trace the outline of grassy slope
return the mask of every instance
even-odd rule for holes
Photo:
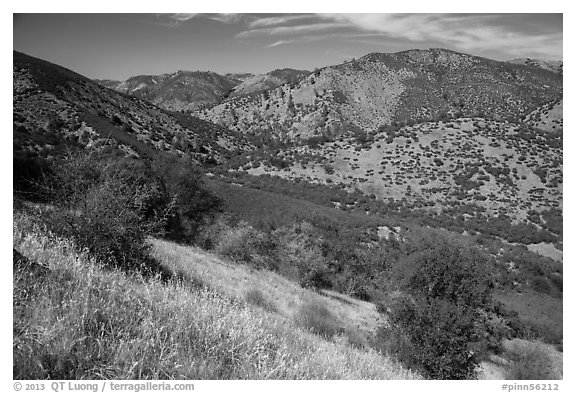
[[[265,270],[255,270],[247,266],[225,261],[215,255],[194,247],[182,246],[162,240],[153,240],[154,254],[166,266],[185,275],[196,277],[199,281],[221,293],[239,298],[246,297],[248,292],[255,289],[263,293],[267,302],[288,325],[294,323],[303,304],[312,303],[320,303],[332,311],[344,330],[344,334],[350,343],[365,347],[370,346],[370,339],[378,324],[384,322],[371,303],[362,301],[331,291],[324,291],[317,293],[304,289],[286,278]],[[527,340],[516,339],[504,341],[504,352],[499,356],[493,355],[483,361],[479,370],[478,379],[486,380],[503,379],[519,379],[513,374],[516,367],[531,375],[544,379],[562,379],[562,353],[557,351],[553,345]],[[551,330],[550,334],[562,337],[562,300],[537,294],[523,294],[497,293],[497,298],[519,313],[522,320],[539,322],[544,330]],[[535,352],[534,358],[530,358],[531,352]],[[518,356],[528,358],[518,360]],[[538,364],[531,367],[534,362]]]
[[[124,379],[320,379],[324,378],[375,379],[404,379],[416,377],[394,362],[370,350],[361,350],[348,345],[342,336],[328,341],[294,326],[281,316],[254,308],[236,297],[211,289],[154,280],[147,281],[121,272],[101,269],[88,255],[76,252],[71,242],[52,238],[28,217],[16,213],[13,223],[13,247],[32,261],[49,266],[48,272],[40,273],[35,269],[20,267],[14,270],[14,301],[13,378],[18,379],[96,379],[101,378]]]
[[[181,246],[170,242],[159,240],[153,240],[154,254],[165,266],[188,275],[196,277],[219,292],[239,298],[244,297],[249,290],[256,289],[263,293],[268,301],[273,304],[280,317],[289,320],[294,319],[301,305],[312,302],[319,302],[332,311],[343,326],[356,339],[360,338],[364,341],[374,332],[381,321],[374,304],[356,299],[331,291],[324,291],[317,293],[303,288],[296,283],[268,270],[255,270],[245,265],[226,263],[214,255],[194,247]]]

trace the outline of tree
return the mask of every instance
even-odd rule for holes
[[[492,329],[486,316],[492,312],[492,301],[493,279],[488,268],[488,262],[479,251],[468,246],[453,244],[439,237],[424,237],[417,242],[417,247],[405,258],[401,258],[391,269],[390,277],[396,291],[387,304],[380,304],[379,309],[387,314],[390,321],[390,327],[381,329],[380,335],[393,343],[391,350],[403,361],[409,365],[419,369],[431,378],[448,379],[462,379],[472,377],[480,361],[481,351],[491,343],[499,343],[502,330]]]

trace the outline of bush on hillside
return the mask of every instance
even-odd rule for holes
[[[294,318],[297,324],[324,338],[330,339],[336,335],[344,332],[340,322],[326,306],[317,300],[309,300],[300,306]]]
[[[316,289],[327,288],[331,287],[327,265],[326,261],[323,255],[322,248],[323,240],[314,226],[307,222],[301,222],[290,227],[284,227],[274,231],[273,235],[278,241],[278,268],[282,274],[299,282],[303,287]]]
[[[433,299],[429,302],[418,303],[406,297],[401,297],[393,303],[389,313],[391,328],[383,328],[378,335],[388,341],[388,350],[394,354],[398,359],[409,367],[420,370],[431,379],[468,379],[473,377],[480,360],[479,355],[474,346],[474,342],[478,340],[474,315],[469,309],[441,299]]]
[[[88,154],[74,154],[54,167],[54,174],[51,178],[52,190],[52,198],[55,208],[48,212],[49,224],[52,231],[59,234],[74,239],[79,248],[85,248],[102,262],[112,266],[156,273],[161,271],[159,266],[150,256],[146,236],[159,232],[164,224],[164,217],[171,214],[169,205],[162,211],[149,212],[151,205],[160,197],[158,189],[141,175],[121,165],[99,160],[97,156]]]
[[[202,227],[208,222],[212,222],[221,210],[222,201],[206,189],[201,179],[200,173],[190,161],[173,155],[164,155],[155,159],[152,163],[151,169],[160,182],[163,192],[173,204],[173,210],[166,223],[165,230],[165,236],[170,239],[178,241],[191,242],[197,238]]]
[[[485,310],[491,310],[492,306],[491,294],[493,286],[486,260],[479,253],[472,249],[464,249],[439,238],[424,238],[418,249],[413,251],[407,258],[401,259],[392,268],[392,276],[399,292],[388,301],[386,305],[381,304],[379,309],[387,314],[391,326],[380,330],[379,336],[388,341],[388,349],[410,366],[421,370],[432,379],[464,379],[473,377],[482,353],[487,348],[498,348],[506,330],[498,324],[499,320],[490,317]]]
[[[24,154],[17,154],[15,153],[13,157],[13,188],[15,196],[32,201],[42,201],[45,199],[42,191],[42,180],[46,175],[50,173],[50,167],[47,160],[41,157],[35,157]]]
[[[507,371],[506,379],[513,380],[548,380],[561,378],[560,374],[556,376],[549,353],[546,349],[543,344],[537,343],[526,342],[525,345],[516,345],[507,352],[510,359],[510,365]]]
[[[265,297],[261,290],[254,288],[249,290],[245,294],[245,300],[249,303],[266,310],[270,312],[276,312],[277,310],[275,305]]]
[[[246,222],[242,221],[235,227],[229,227],[220,233],[215,249],[220,254],[237,262],[245,263],[258,268],[267,268],[274,269],[275,265],[274,249],[275,245],[272,237],[261,232],[248,225]]]

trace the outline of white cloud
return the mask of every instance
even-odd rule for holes
[[[467,51],[483,51],[496,50],[518,55],[525,53],[536,53],[546,57],[562,56],[562,33],[554,32],[547,32],[531,33],[514,31],[512,26],[500,24],[499,19],[503,15],[475,15],[439,14],[319,14],[321,18],[348,24],[364,31],[377,32],[389,38],[401,38],[416,42],[435,41],[442,45],[450,46]]]
[[[248,23],[248,27],[252,29],[266,27],[278,26],[285,25],[290,23],[312,19],[317,19],[317,16],[313,14],[304,14],[302,15],[287,15],[267,17],[256,17]]]
[[[238,34],[236,38],[249,38],[267,36],[272,36],[283,35],[288,36],[306,34],[314,33],[322,31],[332,30],[344,27],[347,27],[344,23],[318,23],[302,25],[270,27],[246,30]]]
[[[215,14],[208,16],[206,16],[210,19],[219,21],[223,23],[235,23],[243,19],[245,16],[244,14],[232,13],[218,13],[220,14]]]
[[[264,47],[267,48],[271,48],[276,47],[282,45],[289,44],[297,41],[291,40],[280,40]]]

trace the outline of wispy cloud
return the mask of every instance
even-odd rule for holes
[[[271,48],[287,44],[302,43],[329,39],[370,44],[381,42],[393,46],[400,42],[445,47],[477,54],[498,52],[515,56],[528,56],[548,58],[562,57],[562,26],[551,29],[546,27],[528,28],[521,15],[501,14],[285,14],[270,15],[246,14],[188,14],[166,14],[159,16],[159,23],[171,27],[177,27],[195,18],[201,17],[229,24],[237,24],[239,32],[234,37],[243,40],[257,39],[262,40],[270,39],[264,48]]]
[[[273,43],[265,46],[265,48],[271,48],[276,47],[282,45],[290,44],[296,42],[295,40],[278,40],[280,41],[276,41]]]
[[[157,14],[157,23],[165,26],[174,27],[179,27],[185,22],[192,19],[199,14],[193,13],[174,13],[172,14]]]
[[[319,18],[313,14],[300,14],[298,15],[284,15],[278,16],[258,17],[254,17],[254,19],[248,23],[248,27],[251,29],[266,27],[279,26],[305,21],[316,20]]]
[[[158,20],[159,18],[161,24],[172,27],[178,27],[182,25],[186,22],[198,17],[201,17],[218,21],[224,23],[235,23],[239,21],[244,18],[244,14],[230,13],[209,14],[189,13],[175,13],[171,14],[157,14]]]
[[[244,14],[232,13],[220,13],[218,14],[205,14],[205,16],[209,19],[215,20],[219,21],[223,23],[235,23],[240,21],[244,19],[245,15]]]
[[[524,53],[536,53],[546,57],[555,56],[562,56],[562,32],[544,30],[531,32],[521,31],[520,26],[504,22],[505,15],[493,15],[423,14],[319,14],[325,20],[346,23],[364,31],[377,32],[389,38],[405,39],[416,42],[430,41],[468,51],[482,51],[493,50],[507,51],[515,55],[520,55]]]
[[[338,29],[347,27],[345,24],[337,22],[331,22],[329,23],[319,23],[299,25],[289,26],[282,26],[262,28],[245,30],[238,34],[236,38],[250,38],[268,36],[278,36],[280,35],[289,36],[307,34]]]

